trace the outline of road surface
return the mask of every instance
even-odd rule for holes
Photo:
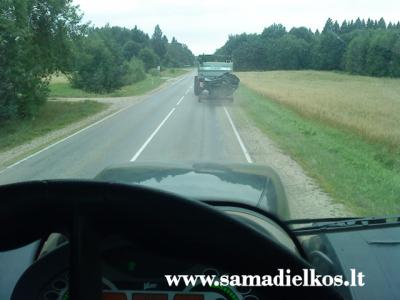
[[[26,159],[20,161],[6,169],[0,170],[0,184],[29,180],[71,178],[92,178],[103,169],[111,165],[136,161],[192,162],[196,161],[219,162],[252,162],[229,114],[229,101],[216,101],[204,100],[200,104],[193,92],[193,74],[189,74],[174,83],[148,96],[142,101],[119,112],[55,144],[50,146]]]

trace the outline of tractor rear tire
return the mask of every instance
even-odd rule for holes
[[[200,90],[198,76],[195,76],[194,79],[194,93],[197,97],[200,93]]]

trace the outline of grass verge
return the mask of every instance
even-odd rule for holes
[[[116,97],[132,96],[141,95],[146,93],[158,87],[170,78],[178,77],[188,72],[188,69],[168,69],[162,72],[161,72],[160,76],[155,76],[147,75],[146,79],[136,83],[129,85],[123,87],[113,92],[109,93],[102,94],[87,92],[83,90],[79,89],[73,88],[66,77],[62,75],[57,76],[52,79],[49,86],[50,92],[49,96],[53,98],[58,97],[83,98]]]
[[[390,149],[383,144],[374,143],[353,132],[341,129],[311,118],[307,118],[290,108],[275,100],[242,85],[238,91],[236,97],[238,104],[264,133],[277,142],[283,150],[289,154],[301,164],[308,174],[316,179],[324,190],[328,192],[335,200],[341,202],[357,215],[375,215],[398,214],[400,210],[400,176],[399,149]]]
[[[12,148],[28,142],[37,137],[42,136],[54,130],[60,129],[70,124],[83,119],[89,116],[99,112],[107,108],[107,104],[91,101],[74,102],[48,101],[40,110],[35,119],[31,120],[11,120],[0,123],[0,152],[8,150]]]
[[[166,69],[162,71],[161,72],[161,76],[164,77],[172,78],[180,76],[189,72],[193,70],[192,68],[169,68],[171,69]]]
[[[57,97],[80,98],[93,98],[116,97],[131,96],[140,95],[158,87],[166,80],[158,76],[147,76],[146,79],[136,83],[122,87],[122,88],[110,93],[101,94],[88,92],[80,89],[74,88],[71,86],[67,79],[63,80],[57,79],[57,81],[51,82],[49,86],[50,92],[49,97]]]

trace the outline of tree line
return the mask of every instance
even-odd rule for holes
[[[73,86],[89,91],[96,92],[109,92],[122,86],[143,80],[146,76],[146,72],[155,73],[154,68],[159,66],[164,67],[177,67],[192,66],[194,62],[194,56],[188,47],[184,44],[180,43],[173,37],[170,43],[167,38],[163,33],[159,25],[155,26],[154,32],[151,37],[136,27],[132,29],[106,25],[100,28],[87,28],[85,36],[75,43],[77,56],[73,69],[70,73],[71,82]]]
[[[173,38],[170,42],[157,24],[151,37],[136,27],[132,29],[111,26],[97,27],[82,22],[82,14],[72,0],[1,0],[0,5],[0,121],[16,118],[33,118],[42,104],[47,100],[50,77],[58,71],[66,74],[73,86],[92,92],[109,92],[128,84],[142,80],[148,72],[152,73],[157,66],[166,67],[174,67],[193,66],[194,56],[188,47]]]
[[[359,19],[349,21],[345,20],[341,25],[336,21],[328,18],[322,31],[313,31],[305,27],[296,27],[288,30],[281,24],[274,24],[264,29],[261,34],[245,34],[231,35],[223,46],[217,50],[215,54],[230,56],[233,60],[235,69],[244,71],[253,70],[298,70],[305,69],[328,70],[338,70],[361,75],[377,76],[400,77],[400,21],[396,24],[391,23],[387,24],[383,18],[379,20]]]

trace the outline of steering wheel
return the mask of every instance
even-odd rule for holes
[[[276,275],[279,269],[291,269],[291,275],[303,274],[303,269],[313,268],[305,260],[291,252],[262,233],[206,204],[171,194],[143,187],[104,182],[60,180],[56,181],[41,181],[13,184],[0,187],[0,230],[1,251],[9,250],[24,246],[43,237],[52,232],[66,233],[70,238],[70,300],[102,299],[102,276],[100,264],[100,245],[103,237],[117,233],[126,239],[152,252],[159,248],[162,255],[217,267],[233,274],[245,274]],[[276,294],[281,299],[303,298],[308,299],[341,299],[335,291],[328,287],[286,287],[273,288],[264,288],[266,295]],[[34,296],[24,289],[20,280],[13,294],[15,300],[28,299]]]

